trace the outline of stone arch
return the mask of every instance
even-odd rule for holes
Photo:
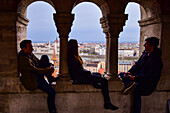
[[[54,5],[51,0],[21,0],[21,2],[19,3],[17,11],[18,15],[16,24],[17,42],[17,49],[18,53],[20,49],[19,45],[22,40],[27,39],[27,26],[29,21],[26,16],[27,12],[27,8],[31,3],[39,1],[43,1],[50,4],[54,9],[55,9]]]
[[[32,3],[38,1],[43,1],[49,3],[55,10],[55,7],[52,1],[50,0],[21,0],[21,1],[18,6],[17,13],[24,17],[26,17],[27,9],[28,6]]]
[[[106,2],[104,1],[106,0],[96,0],[98,1],[94,0],[89,1],[87,0],[77,0],[74,4],[72,9],[79,4],[83,2],[89,2],[93,3],[99,7],[101,11],[103,16],[109,14],[109,8]]]
[[[155,0],[151,0],[153,1],[149,0],[147,1],[143,1],[140,3],[139,1],[140,6],[141,4],[141,9],[143,12],[142,16],[141,14],[141,19],[147,18],[150,17],[158,17],[161,13],[161,9],[159,3]]]
[[[133,1],[134,2],[140,5],[141,15],[141,20],[138,21],[140,26],[140,55],[141,55],[143,50],[144,50],[143,44],[146,42],[144,41],[147,37],[154,36],[160,39],[160,46],[161,44],[161,28],[162,28],[160,16],[161,14],[161,9],[159,3],[155,0],[148,0],[146,1],[137,1],[139,2]]]

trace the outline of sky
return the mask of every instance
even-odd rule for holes
[[[105,42],[105,34],[103,33],[103,29],[101,28],[100,19],[102,15],[100,8],[96,5],[92,3],[87,2],[83,2],[78,5],[72,10],[72,14],[75,14],[75,19],[72,26],[71,31],[69,35],[69,39],[77,39],[79,43],[80,42]],[[27,38],[32,40],[34,42],[54,42],[55,39],[58,38],[59,34],[57,33],[57,29],[54,22],[53,17],[53,13],[56,13],[54,8],[49,4],[45,2],[33,2],[35,3],[30,4],[27,9],[27,17],[29,21],[27,28]],[[129,3],[126,8],[125,10],[125,14],[129,14],[127,22],[126,20],[126,24],[123,28],[123,31],[120,33],[119,38],[119,42],[139,42],[140,32],[140,28],[138,22],[139,19],[140,21],[140,9],[138,4],[134,3]]]

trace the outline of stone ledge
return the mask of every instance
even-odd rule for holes
[[[44,92],[38,89],[32,92],[25,89],[23,85],[21,85],[21,83],[18,77],[14,77],[8,76],[10,77],[1,77],[0,80],[0,94],[18,94],[16,93],[24,94],[28,93],[33,94],[40,93],[44,93]],[[92,86],[93,85],[87,84],[79,84],[73,85],[71,80],[58,80],[55,86],[54,84],[53,87],[55,89],[56,93],[88,93],[101,92],[101,89],[97,89]],[[111,80],[109,81],[108,82],[109,92],[121,92],[124,87],[124,86],[120,80]],[[159,88],[159,85],[156,90],[156,92],[170,92],[170,90],[163,90]]]
[[[73,85],[71,80],[67,81],[61,81],[63,80],[59,81],[61,80],[57,81],[56,85],[53,85],[54,90],[55,88],[56,93],[83,93],[81,92],[85,93],[96,92],[101,92],[101,89],[97,89],[92,86],[93,85],[87,84],[79,84]],[[123,89],[123,85],[122,85],[121,81],[109,81],[108,84],[110,93],[111,92],[119,92]],[[18,92],[23,93],[43,93],[42,91],[38,89],[33,92],[26,90],[22,84],[20,87],[20,91]]]

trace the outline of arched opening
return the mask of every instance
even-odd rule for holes
[[[27,18],[29,19],[29,23],[27,27],[27,39],[30,39],[34,41],[32,42],[44,42],[55,41],[55,38],[58,37],[58,36],[55,24],[53,18],[53,13],[56,13],[54,8],[49,4],[45,2],[34,2],[29,5],[27,9]]]
[[[54,65],[55,69],[55,73],[59,73],[59,42],[58,38],[59,36],[57,32],[55,24],[53,18],[53,13],[56,13],[53,7],[49,4],[45,2],[35,2],[31,4],[30,4],[27,9],[27,18],[29,19],[29,23],[27,29],[27,39],[32,40],[32,44],[34,49],[33,53],[40,59],[42,55],[48,55],[50,62]],[[57,76],[56,74],[55,76]]]
[[[141,16],[141,20],[139,21],[140,29],[141,27],[140,32],[140,42],[139,55],[141,55],[143,50],[144,50],[144,46],[142,45],[146,42],[144,40],[148,37],[149,37],[153,36],[158,38],[159,40],[160,38],[160,43],[159,48],[161,44],[161,30],[162,28],[160,16],[161,12],[160,9],[161,11],[159,4],[155,0],[151,2],[148,1],[140,3]]]
[[[21,0],[19,4],[18,5],[17,11],[18,15],[18,18],[16,23],[17,33],[17,49],[18,53],[20,49],[19,45],[22,40],[27,39],[27,28],[29,21],[26,16],[27,16],[27,7],[32,3],[38,1],[36,0],[28,0],[30,1],[26,0]],[[52,0],[42,0],[50,4],[54,9],[54,6],[52,2],[50,1]]]
[[[118,71],[121,72],[127,72],[138,58],[139,56],[139,50],[140,32],[140,27],[138,22],[141,18],[140,13],[140,5],[136,3],[132,2],[131,2],[126,6],[125,13],[126,14],[128,14],[128,20],[126,22],[126,26],[124,26],[123,31],[124,32],[120,33],[118,49],[118,64]]]
[[[84,62],[84,68],[92,72],[98,72],[102,70],[103,73],[105,66],[104,67],[105,56],[105,38],[102,28],[101,29],[100,18],[102,17],[102,13],[99,7],[93,3],[87,2],[83,2],[74,7],[75,8],[71,12],[75,14],[75,19],[73,23],[72,30],[69,37],[71,38],[69,39],[77,39],[79,43],[79,52]]]
[[[58,35],[53,18],[53,13],[55,13],[55,9],[54,8],[48,0],[47,2],[41,1],[36,1],[38,2],[31,1],[29,2],[23,1],[24,5],[19,7],[18,10],[19,15],[18,18],[17,25],[16,23],[17,29],[17,39],[18,51],[19,53],[20,49],[19,45],[22,40],[27,39],[32,40],[32,43],[34,50],[33,52],[36,57],[40,59],[42,55],[48,55],[49,59],[52,64],[54,64],[55,70],[55,71],[54,76],[58,76],[55,73],[58,73],[59,71],[59,46]]]
[[[154,36],[160,39],[161,35],[161,26],[159,14],[160,14],[160,10],[157,3],[155,1],[151,3],[145,2],[139,5],[138,3],[130,2],[128,4],[126,8],[125,13],[129,14],[128,16],[128,20],[126,21],[126,25],[123,30],[123,31],[120,35],[119,42],[126,42],[124,45],[120,43],[119,46],[119,62],[122,64],[118,66],[120,67],[122,68],[118,70],[121,71],[128,71],[128,69],[134,64],[133,62],[138,59],[144,49],[144,46],[143,46],[145,42],[144,40],[148,37]],[[127,64],[131,64],[131,66],[126,66],[124,65],[129,65]],[[136,44],[131,42],[137,42]],[[127,43],[129,41],[132,43]],[[131,59],[129,56],[132,56]],[[128,68],[124,68],[124,67],[128,67]],[[129,51],[129,55],[128,54]],[[123,69],[122,67],[123,65]]]

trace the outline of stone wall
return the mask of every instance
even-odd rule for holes
[[[122,95],[121,91],[123,88],[123,86],[119,80],[113,81],[109,81],[109,86],[111,102],[115,105],[119,107],[119,109],[115,111],[109,110],[105,110],[103,106],[104,103],[102,94],[101,93],[100,89],[96,89],[94,88],[90,85],[72,85],[71,81],[64,81],[60,80],[59,82],[58,80],[56,86],[52,86],[55,88],[56,92],[56,98],[55,100],[56,106],[58,113],[113,113],[111,112],[118,113],[131,113],[132,102],[131,104],[132,95]],[[1,91],[0,96],[0,112],[5,113],[48,113],[48,109],[46,99],[47,101],[47,94],[46,94],[39,90],[32,92],[25,90],[23,86],[18,85],[19,90],[17,91],[2,93]],[[159,91],[155,91],[154,93],[149,96],[142,97],[142,112],[140,113],[168,113],[167,110],[167,99],[170,98],[170,94],[169,92]]]

